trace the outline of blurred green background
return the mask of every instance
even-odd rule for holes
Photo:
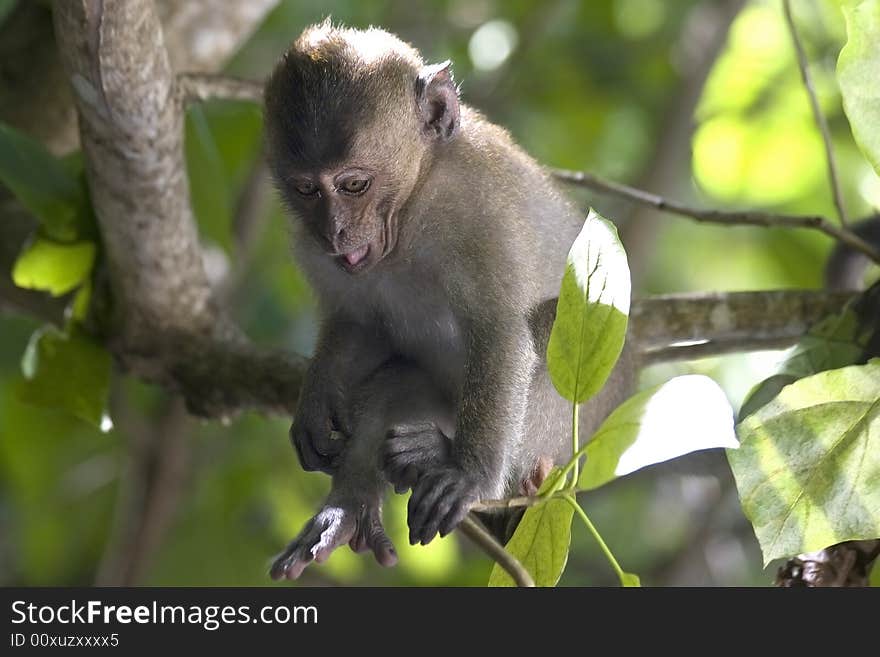
[[[720,2],[689,0],[525,0],[333,1],[283,0],[226,68],[232,74],[261,79],[301,28],[326,16],[352,26],[379,25],[413,43],[431,61],[451,59],[465,100],[508,129],[531,154],[548,165],[587,170],[695,204],[833,215],[821,143],[797,69],[778,1]],[[225,424],[190,419],[179,402],[158,389],[116,375],[111,396],[112,430],[102,433],[71,417],[23,405],[16,397],[21,356],[36,321],[0,314],[0,585],[82,585],[96,582],[165,585],[264,585],[269,562],[317,508],[330,483],[324,475],[303,473],[287,440],[288,422],[249,414]],[[210,102],[190,111],[187,123],[187,157],[195,207],[204,241],[212,248],[211,269],[226,281],[224,290],[237,320],[257,343],[309,353],[315,332],[312,298],[290,259],[286,220],[260,166],[261,119],[259,107],[246,103]],[[760,585],[771,581],[774,569],[763,570],[757,543],[742,514],[723,454],[706,452],[637,473],[583,497],[583,504],[624,567],[650,585]],[[572,191],[585,210],[591,205],[620,225],[632,263],[639,295],[667,292],[818,287],[830,241],[810,232],[702,226],[580,191]],[[325,565],[307,568],[302,585],[484,585],[492,564],[456,535],[421,548],[406,545],[405,498],[393,495],[386,508],[386,523],[400,553],[399,567],[384,571],[365,556],[340,549]],[[859,217],[880,204],[880,181],[853,144],[832,74],[845,33],[837,1],[805,0],[793,3],[821,102],[831,126],[850,215]],[[695,370],[717,378],[736,406],[750,386],[770,373],[780,354],[765,352],[653,367],[643,374],[645,384],[677,373]],[[575,523],[572,553],[561,585],[614,585],[617,581],[592,539]]]

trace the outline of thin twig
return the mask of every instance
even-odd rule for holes
[[[728,211],[694,208],[649,192],[604,179],[589,173],[558,169],[551,169],[552,176],[562,181],[612,195],[666,212],[687,217],[700,222],[728,225],[750,225],[766,227],[778,227],[812,229],[820,231],[864,254],[875,262],[880,263],[880,251],[848,229],[831,223],[828,219],[819,215],[793,215],[777,214],[761,211]]]
[[[224,75],[197,73],[183,73],[178,75],[176,79],[178,90],[186,104],[216,99],[252,101],[258,103],[262,102],[263,85],[258,82]]]
[[[845,228],[848,224],[843,198],[838,176],[831,138],[826,119],[821,111],[809,71],[806,55],[799,37],[791,10],[790,0],[783,0],[783,8],[786,21],[796,53],[798,65],[803,83],[807,93],[814,119],[822,136],[827,162],[829,181],[835,206],[841,223]]]
[[[486,552],[490,557],[510,575],[519,587],[535,587],[536,585],[531,575],[522,564],[499,543],[472,515],[468,515],[459,525],[459,530]]]
[[[534,496],[521,496],[517,497],[489,500],[484,500],[474,504],[469,508],[473,512],[481,512],[496,511],[506,509],[530,507],[545,501],[550,497]],[[577,494],[584,491],[577,490],[572,493]],[[551,497],[556,496],[556,494],[549,496]]]

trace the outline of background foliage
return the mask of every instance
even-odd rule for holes
[[[720,20],[717,2],[689,0],[509,1],[475,0],[319,2],[284,0],[227,68],[229,73],[260,79],[303,26],[327,16],[354,26],[380,25],[413,43],[433,62],[451,58],[464,99],[507,128],[528,151],[547,164],[592,171],[688,201],[711,206],[746,206],[833,215],[819,133],[815,129],[778,2],[758,0],[746,3],[704,85],[705,33]],[[162,503],[170,507],[136,581],[159,585],[266,585],[268,561],[313,513],[329,484],[323,475],[302,473],[286,438],[287,423],[249,414],[225,425],[195,421],[161,391],[115,375],[111,382],[112,431],[103,432],[76,418],[23,403],[21,357],[37,322],[0,314],[0,584],[87,584],[95,581],[115,557],[115,536],[131,451],[150,439],[172,441],[173,478],[162,485]],[[703,453],[641,471],[582,497],[583,504],[626,570],[638,572],[644,584],[734,585],[767,583],[760,551],[741,509],[723,453]],[[637,212],[618,202],[578,192],[575,198],[618,223],[637,275],[634,293],[817,287],[830,241],[808,232],[701,226],[682,220]],[[247,103],[215,102],[192,109],[187,120],[187,158],[195,208],[203,238],[217,249],[217,267],[238,267],[243,254],[237,249],[232,224],[242,191],[260,153],[260,109]],[[231,298],[236,318],[256,341],[308,353],[314,338],[313,301],[290,260],[284,216],[271,194]],[[396,570],[382,570],[369,559],[340,549],[325,566],[307,569],[302,581],[309,584],[484,585],[492,564],[455,536],[419,548],[407,546],[403,497],[390,502],[385,519],[401,558]],[[833,75],[846,30],[838,1],[816,0],[794,3],[820,99],[831,126],[850,215],[859,217],[880,204],[880,180],[853,143]],[[721,383],[734,405],[782,359],[778,353],[759,353],[649,368],[642,383],[652,385],[684,372],[707,373]],[[577,531],[562,585],[617,583],[595,543]],[[693,139],[687,130],[694,98],[698,98]]]

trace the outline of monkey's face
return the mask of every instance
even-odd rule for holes
[[[342,269],[353,274],[368,270],[392,252],[397,241],[396,200],[396,189],[389,184],[387,173],[355,164],[312,171],[298,171],[290,174],[286,196],[290,204],[326,254],[335,260]]]
[[[274,178],[286,202],[315,239],[318,246],[344,270],[353,274],[367,271],[394,252],[398,237],[398,219],[415,187],[426,154],[434,144],[450,137],[458,116],[457,96],[446,65],[426,67],[416,51],[386,32],[337,29],[327,23],[307,29],[277,65],[265,87],[265,119],[267,154]],[[440,80],[447,82],[447,95],[441,96],[434,90]]]

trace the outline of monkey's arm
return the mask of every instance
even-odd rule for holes
[[[463,518],[472,504],[480,499],[496,498],[504,494],[513,459],[521,440],[528,399],[529,382],[538,359],[533,348],[530,328],[525,318],[511,313],[497,313],[471,322],[469,333],[467,363],[450,459],[441,467],[425,471],[414,486],[408,510],[411,543],[428,543],[438,531],[443,535],[449,533]]]
[[[318,470],[331,474],[335,473],[344,443],[334,432],[340,432],[346,438],[352,437],[352,429],[347,411],[352,392],[389,357],[388,346],[377,333],[344,318],[333,317],[323,322],[315,353],[305,378],[294,420],[289,434],[303,468],[308,471]]]

